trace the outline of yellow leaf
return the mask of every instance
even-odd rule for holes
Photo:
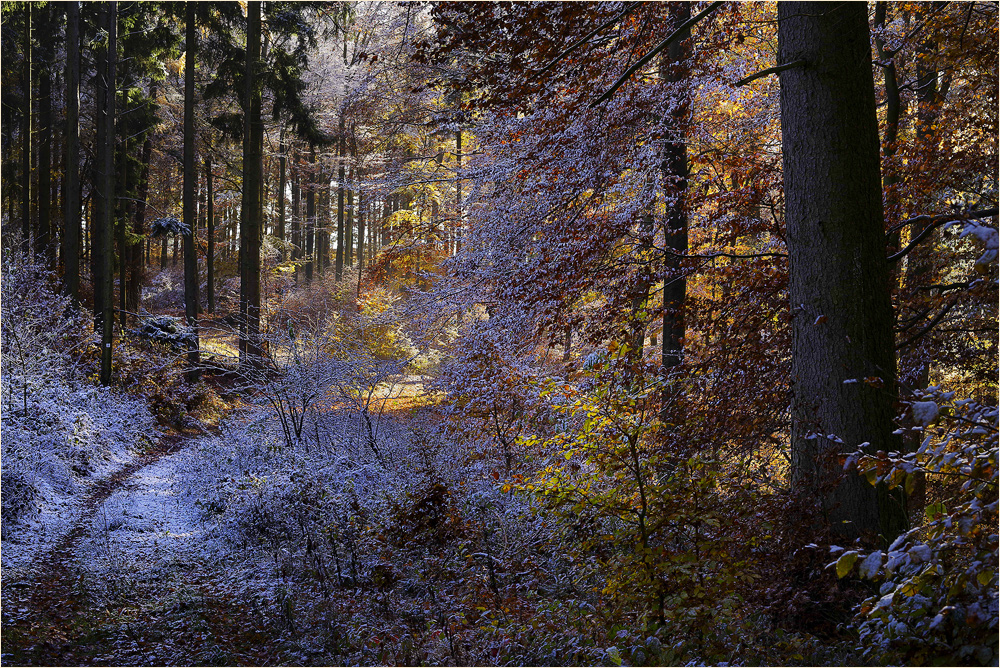
[[[839,558],[836,564],[837,577],[841,578],[850,573],[858,557],[858,553],[855,551],[848,551]]]

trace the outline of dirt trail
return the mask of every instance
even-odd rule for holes
[[[70,531],[38,561],[32,582],[11,583],[4,601],[6,610],[4,616],[3,641],[3,665],[74,665],[73,638],[89,626],[86,596],[80,590],[81,570],[75,557],[76,547],[89,533],[94,517],[108,497],[138,471],[179,450],[189,437],[179,433],[169,433],[162,436],[156,445],[129,464],[92,484],[82,504],[82,512]]]
[[[268,665],[302,662],[286,629],[275,622],[274,606],[260,597],[239,594],[233,584],[240,579],[217,542],[207,538],[211,531],[185,494],[181,473],[193,434],[165,434],[156,446],[127,465],[93,484],[81,504],[81,513],[67,534],[37,560],[31,574],[3,585],[2,665]]]

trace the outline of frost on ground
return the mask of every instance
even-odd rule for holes
[[[142,585],[159,584],[161,589],[171,582],[175,586],[182,586],[184,578],[200,564],[212,561],[219,551],[213,536],[213,527],[203,522],[189,495],[185,494],[178,474],[192,454],[187,449],[165,457],[140,470],[108,498],[93,517],[88,535],[78,548],[80,563],[89,581],[89,592],[97,605],[116,601],[134,591]]]
[[[7,577],[18,578],[25,574],[37,558],[58,542],[80,516],[82,499],[92,484],[133,461],[138,450],[149,447],[156,437],[152,418],[144,404],[128,397],[98,388],[78,388],[55,382],[48,387],[34,391],[28,414],[3,406],[3,489],[4,501],[3,536],[0,558]]]

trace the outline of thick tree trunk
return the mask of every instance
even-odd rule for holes
[[[186,323],[193,333],[193,340],[189,343],[188,358],[189,369],[187,376],[189,383],[198,382],[200,361],[197,324],[199,283],[198,279],[196,246],[197,242],[197,226],[195,206],[195,192],[198,180],[195,155],[194,104],[194,75],[197,44],[194,3],[187,3],[185,17],[185,55],[183,145],[183,222],[186,230],[183,236],[184,250],[184,294]]]
[[[835,454],[863,447],[872,451],[899,449],[892,434],[896,371],[893,342],[893,323],[885,249],[878,134],[866,3],[783,2],[779,4],[779,63],[804,59],[807,65],[781,72],[781,123],[793,341],[792,370],[792,477],[798,487],[822,492],[824,505],[835,530],[848,537],[880,534],[890,542],[906,525],[902,504],[853,473],[837,484],[841,469]]]
[[[245,115],[243,147],[243,159],[244,173],[241,214],[240,269],[241,282],[240,295],[241,322],[240,343],[240,368],[258,368],[261,364],[260,321],[261,296],[260,291],[260,255],[262,210],[261,203],[263,127],[261,115],[262,100],[256,79],[258,75],[261,46],[261,1],[253,0],[247,3],[246,87],[244,94],[244,111]]]
[[[80,58],[79,38],[80,4],[75,0],[67,4],[66,50],[67,56],[65,76],[66,119],[64,209],[63,251],[64,261],[64,292],[71,297],[75,306],[79,302],[81,205],[80,174],[79,106]]]
[[[664,230],[665,247],[663,277],[663,303],[661,349],[661,372],[665,375],[683,362],[683,351],[686,329],[684,312],[686,291],[686,279],[683,264],[688,248],[688,220],[685,201],[689,172],[685,134],[689,104],[686,81],[689,71],[687,56],[690,30],[686,30],[668,49],[665,61],[661,65],[661,77],[670,85],[684,87],[684,92],[679,95],[669,118],[668,134],[663,146],[661,167],[666,203]],[[674,25],[682,24],[690,18],[690,3],[680,3],[674,13]],[[665,417],[668,405],[674,400],[671,391],[666,386],[663,391],[661,415]]]

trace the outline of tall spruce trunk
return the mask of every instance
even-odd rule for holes
[[[262,2],[255,0],[247,3],[246,87],[244,93],[243,181],[240,226],[240,331],[240,368],[259,368],[261,364],[260,321],[261,296],[260,289],[260,254],[262,209],[261,205],[263,125],[261,114],[262,102],[257,80],[261,48],[261,18]]]
[[[51,269],[55,269],[55,258],[52,234],[52,182],[51,177],[52,167],[52,90],[49,58],[47,52],[44,57],[40,58],[38,104],[39,108],[38,141],[38,220],[35,241],[36,257]],[[49,19],[42,23],[47,27],[53,25]],[[52,35],[43,35],[43,39],[52,39]],[[51,12],[51,7],[46,7],[45,12]]]
[[[193,339],[189,341],[188,358],[189,369],[187,376],[189,382],[194,383],[198,381],[200,360],[197,323],[199,287],[196,248],[197,240],[196,227],[195,193],[198,180],[195,155],[194,104],[195,87],[193,82],[197,49],[197,38],[195,20],[195,3],[187,3],[185,15],[185,54],[183,148],[184,173],[183,180],[183,222],[186,230],[183,235],[184,273],[184,295],[186,324],[193,332]]]
[[[277,195],[278,197],[278,203],[277,218],[275,228],[275,237],[281,242],[280,247],[280,261],[284,262],[287,256],[284,243],[285,239],[286,215],[286,204],[285,193],[287,184],[286,175],[286,165],[287,161],[286,156],[285,131],[283,127],[280,134],[279,151],[279,179]]]
[[[64,264],[64,290],[76,307],[79,302],[81,202],[80,174],[79,107],[80,56],[79,41],[80,3],[76,0],[67,4],[65,88],[66,108],[65,146],[64,227],[62,236]]]
[[[111,0],[101,10],[103,27],[107,36],[105,51],[103,76],[97,76],[101,83],[103,101],[99,122],[103,129],[103,140],[98,147],[100,158],[99,176],[101,183],[101,215],[95,230],[95,237],[99,242],[94,249],[99,273],[94,286],[95,303],[99,292],[100,301],[101,362],[100,383],[106,386],[111,383],[114,313],[112,260],[115,211],[115,150],[116,65],[117,61],[117,3]]]
[[[907,525],[903,504],[882,490],[877,492],[864,478],[850,473],[838,483],[841,470],[836,454],[864,447],[869,450],[899,450],[892,433],[896,376],[891,305],[885,247],[878,136],[867,10],[865,3],[779,2],[779,64],[804,59],[807,65],[781,72],[781,127],[793,340],[792,363],[792,476],[794,485],[819,492],[833,528],[846,537],[882,535],[889,542]]]
[[[152,140],[151,133],[147,133],[144,139],[141,155],[140,177],[138,199],[135,204],[132,221],[134,234],[139,238],[130,248],[129,262],[130,266],[128,281],[126,291],[126,309],[133,313],[138,314],[141,306],[141,296],[145,267],[143,255],[143,242],[146,233],[145,220],[149,194],[150,164],[152,153]],[[150,95],[155,105],[156,87],[153,83],[150,88]]]
[[[215,221],[213,172],[211,156],[207,156],[204,161],[206,185],[207,213],[206,229],[207,243],[206,261],[207,281],[207,308],[209,313],[215,314]]]
[[[33,197],[32,180],[33,89],[32,37],[33,3],[27,2],[24,6],[26,17],[26,27],[23,46],[22,83],[23,104],[20,135],[21,147],[21,216],[22,250],[26,257],[31,251],[31,209]]]

